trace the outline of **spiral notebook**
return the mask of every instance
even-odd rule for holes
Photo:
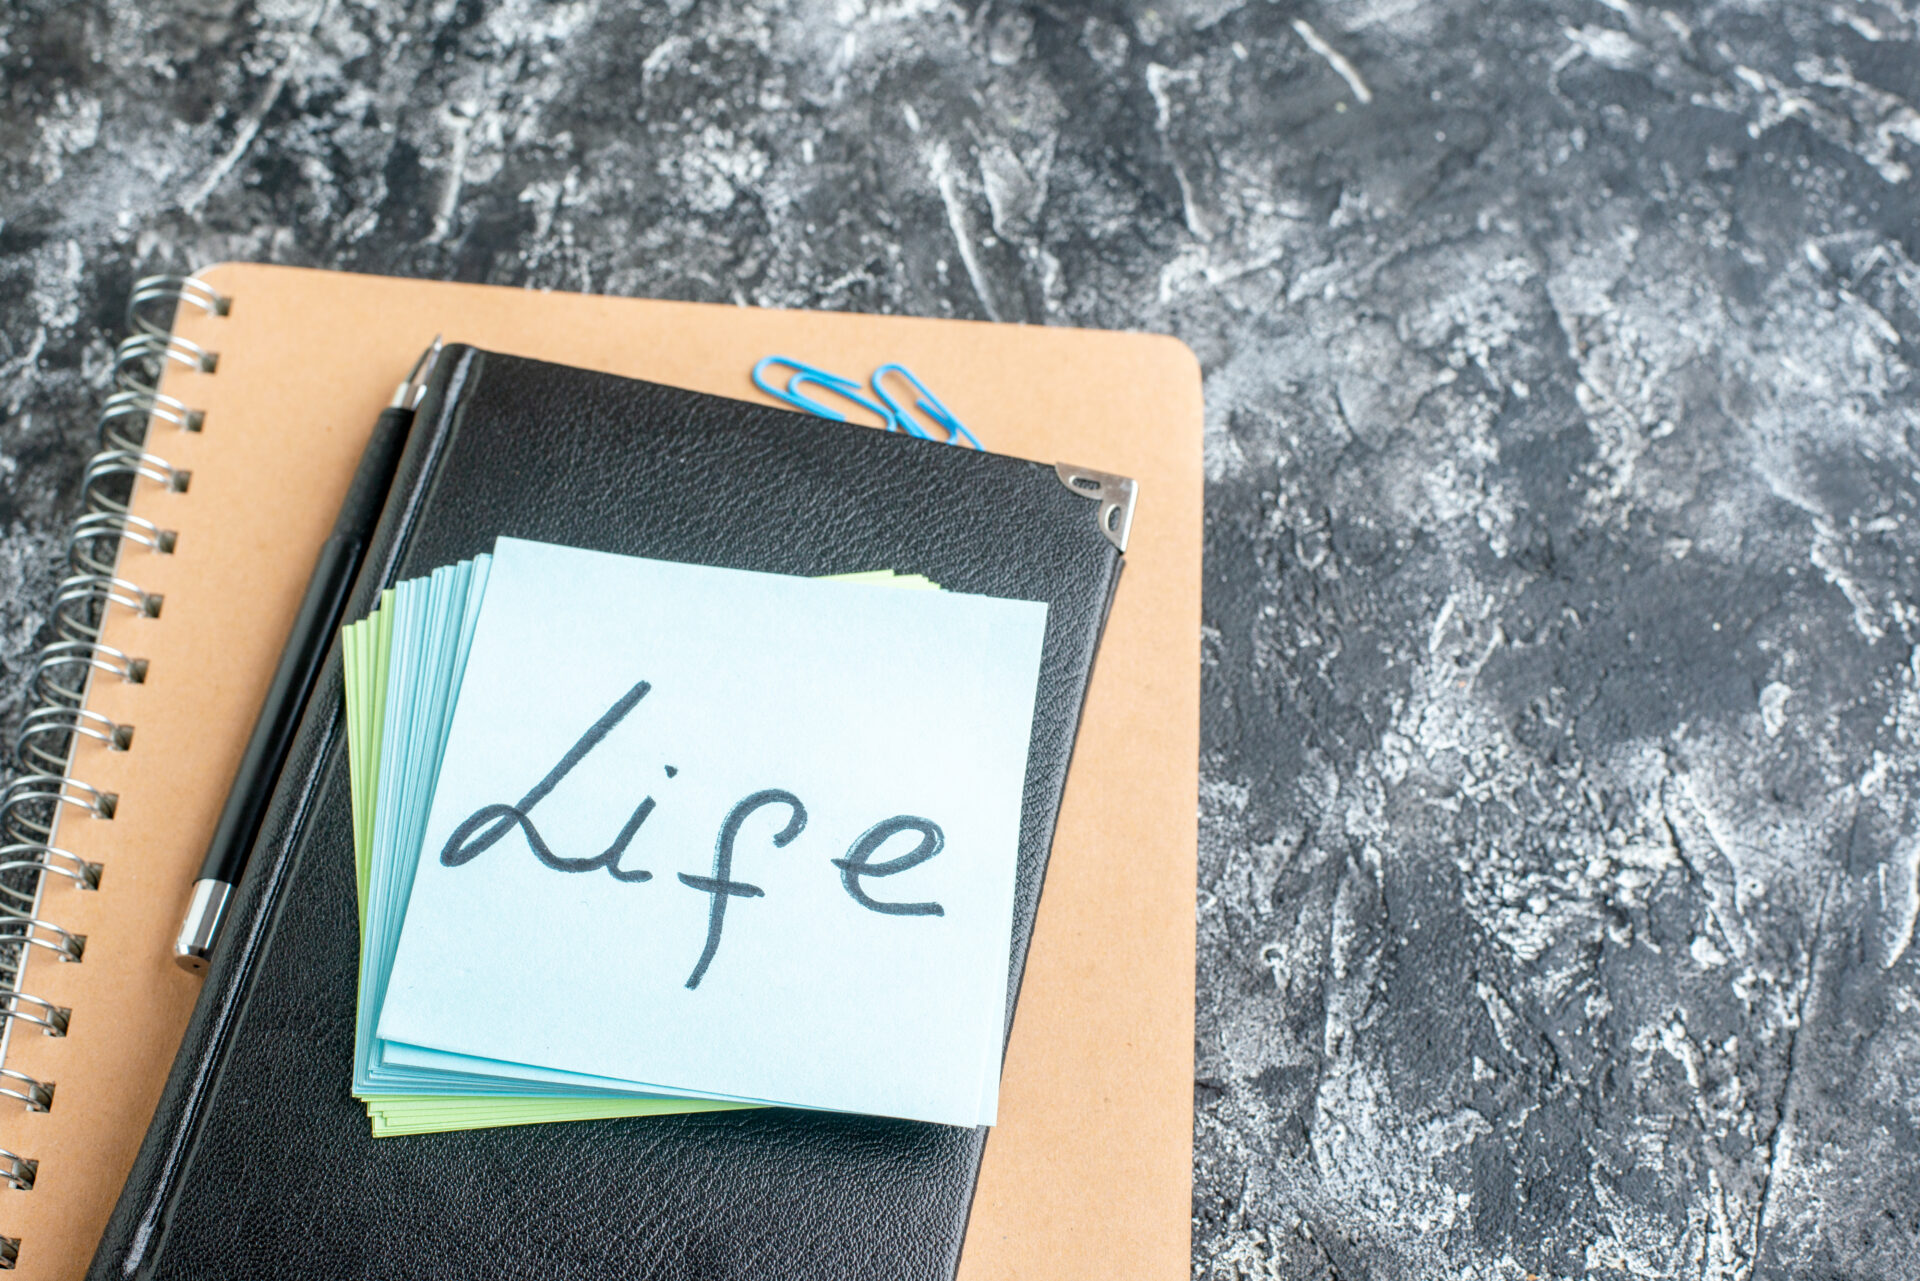
[[[310,567],[380,403],[433,334],[728,396],[756,399],[746,371],[772,351],[844,369],[904,359],[998,452],[1078,461],[1140,478],[1149,488],[1089,698],[1003,1077],[1000,1121],[988,1145],[960,1267],[962,1276],[1185,1275],[1189,1208],[1192,926],[1200,522],[1199,386],[1191,356],[1173,342],[1139,336],[619,300],[229,264],[139,300],[152,331],[125,351],[130,381],[155,362],[166,376],[111,400],[74,545],[76,568],[95,574],[62,596],[68,638],[40,672],[51,707],[31,745],[58,764],[72,730],[70,784],[29,784],[9,796],[9,835],[67,852],[49,855],[18,980],[0,1085],[18,1098],[0,1115],[1,1230],[25,1276],[70,1277],[83,1269],[143,1134],[199,985],[169,959],[171,933]],[[164,328],[175,295],[185,299],[171,341]],[[130,513],[112,508],[130,478]]]

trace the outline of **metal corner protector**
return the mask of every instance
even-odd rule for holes
[[[1126,550],[1138,493],[1137,483],[1131,478],[1058,462],[1055,468],[1056,474],[1064,485],[1075,493],[1098,502],[1096,520],[1101,533],[1123,554]]]

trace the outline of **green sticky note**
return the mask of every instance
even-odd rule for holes
[[[431,771],[437,767],[490,558],[482,557],[385,591],[371,615],[343,629],[344,681],[363,1002],[368,990],[370,945],[385,944],[384,960],[391,961],[391,938],[370,938],[370,900],[378,893],[384,907],[404,904],[404,890],[391,866],[375,867],[375,850],[382,817],[392,826],[411,816],[380,811],[383,779],[403,787],[421,808],[431,796]],[[758,1106],[750,1103],[678,1097],[639,1097],[618,1094],[553,1096],[499,1092],[501,1087],[469,1078],[448,1083],[469,1093],[389,1092],[372,1087],[382,1065],[366,1062],[357,1045],[356,1094],[366,1108],[375,1138],[560,1121],[672,1115]],[[833,576],[838,579],[918,590],[941,590],[926,577],[880,570]],[[405,762],[383,760],[383,751],[390,742],[408,745]],[[382,931],[398,913],[373,913]],[[404,620],[404,633],[396,639],[396,619]],[[363,1016],[361,1033],[371,1032]]]

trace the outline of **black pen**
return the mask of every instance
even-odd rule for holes
[[[205,971],[233,889],[239,880],[299,722],[328,651],[377,522],[441,341],[435,338],[378,418],[332,530],[323,547],[213,836],[174,947],[175,962],[192,971]]]

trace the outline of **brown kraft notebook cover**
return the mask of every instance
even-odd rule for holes
[[[178,536],[171,555],[126,545],[119,573],[165,601],[159,618],[110,609],[101,642],[148,661],[146,681],[94,680],[87,706],[136,729],[130,751],[79,740],[71,773],[121,798],[110,821],[67,809],[54,843],[104,867],[98,891],[49,876],[39,915],[89,939],[78,965],[32,951],[21,988],[74,1012],[65,1038],[15,1026],[6,1066],[57,1086],[49,1111],[0,1111],[0,1147],[39,1161],[32,1191],[0,1190],[0,1235],[18,1238],[21,1274],[60,1279],[83,1271],[144,1132],[199,986],[169,955],[181,909],[315,556],[379,410],[420,349],[435,336],[730,397],[764,399],[747,378],[755,360],[776,353],[856,376],[890,360],[910,365],[991,450],[1133,476],[1141,485],[1126,567],[1089,693],[1004,1070],[1000,1122],[989,1139],[961,1262],[960,1277],[1179,1277],[1189,1274],[1193,933],[1202,477],[1200,376],[1190,352],[1172,339],[1128,334],[607,298],[227,263],[199,276],[232,302],[224,317],[183,306],[174,332],[220,355],[210,374],[170,365],[162,390],[205,413],[197,433],[156,421],[146,448],[191,477],[185,493],[142,479],[132,510]]]

